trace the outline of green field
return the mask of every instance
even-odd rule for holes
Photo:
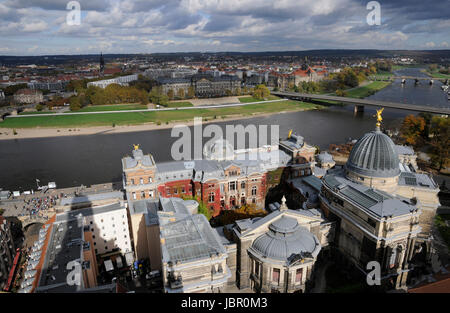
[[[0,128],[22,128],[45,127],[55,128],[59,127],[108,126],[113,124],[118,125],[132,125],[148,123],[162,123],[174,121],[182,121],[191,120],[195,117],[201,117],[211,119],[227,116],[249,116],[259,113],[279,113],[283,111],[295,111],[320,108],[322,107],[314,104],[288,100],[280,102],[252,104],[244,106],[209,109],[200,109],[142,112],[135,112],[75,115],[71,114],[54,116],[44,116],[8,118],[0,123]]]
[[[247,97],[240,97],[239,100],[241,103],[245,103],[256,102],[262,101],[262,100],[254,98],[255,97],[249,96]],[[275,100],[280,99],[280,98],[276,96],[270,95],[267,100]]]
[[[66,113],[83,112],[92,112],[113,111],[134,110],[142,110],[147,109],[147,105],[137,104],[119,104],[117,105],[106,105],[88,106],[84,107],[81,109],[77,111],[70,111]]]
[[[424,70],[422,71],[428,75],[429,75],[433,78],[444,79],[450,79],[450,74],[444,74],[437,72],[439,71],[434,71],[432,72],[428,70]]]
[[[374,81],[376,82],[372,82],[367,85],[350,90],[346,91],[348,97],[357,98],[361,98],[361,99],[371,95],[384,88],[390,84],[390,82],[378,81]]]
[[[170,102],[167,106],[168,108],[185,107],[191,107],[194,105],[190,102],[186,101],[182,102]]]

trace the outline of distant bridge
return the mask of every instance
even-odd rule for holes
[[[450,115],[450,108],[443,108],[421,105],[417,105],[401,103],[383,101],[364,99],[344,97],[324,95],[312,94],[278,91],[272,91],[271,94],[278,96],[287,98],[295,100],[307,101],[312,100],[321,100],[334,101],[346,104],[351,104],[355,105],[355,112],[359,111],[363,111],[364,106],[368,106],[389,108],[420,112],[424,112],[428,113],[437,114]]]
[[[443,78],[439,78],[427,77],[428,76],[422,77],[413,76],[403,75],[387,75],[385,76],[370,76],[368,77],[372,80],[390,80],[399,79],[412,80],[416,81],[415,80],[421,81],[419,80],[431,81],[431,80],[435,81],[448,82],[448,79]]]

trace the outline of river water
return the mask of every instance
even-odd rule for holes
[[[132,151],[132,144],[140,144],[145,153],[152,153],[156,162],[171,161],[171,145],[179,138],[171,138],[171,129],[162,129],[149,131],[108,134],[29,139],[0,140],[0,186],[6,190],[28,190],[36,187],[36,177],[44,184],[54,180],[60,188],[82,185],[88,185],[121,180],[121,158]],[[225,130],[225,126],[230,124],[255,125],[279,125],[280,136],[285,137],[290,129],[302,135],[308,143],[326,149],[332,143],[342,143],[350,138],[356,139],[375,127],[374,108],[366,108],[364,114],[354,115],[352,105],[343,107],[332,107],[322,110],[278,114],[236,121],[216,122]],[[424,80],[417,86],[410,80],[403,86],[397,81],[369,98],[381,100],[444,107],[450,106],[445,94],[440,87],[440,81],[431,86]],[[400,110],[386,109],[383,113],[384,125],[388,127],[399,125],[403,117],[412,113]],[[406,69],[396,73],[408,75],[424,75],[417,69]],[[204,138],[204,144],[209,138]]]

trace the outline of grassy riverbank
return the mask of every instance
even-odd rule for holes
[[[233,116],[250,116],[259,114],[278,113],[285,111],[296,111],[320,108],[321,106],[314,104],[297,101],[288,100],[279,102],[250,104],[245,106],[217,108],[211,109],[198,109],[163,111],[139,112],[134,112],[76,115],[72,114],[53,116],[41,116],[8,118],[0,123],[0,128],[26,128],[45,127],[49,128],[66,127],[83,127],[98,126],[123,125],[135,125],[149,123],[154,123],[158,124],[176,121],[186,121],[191,120],[195,117],[202,117],[206,119],[218,119]]]
[[[390,85],[390,82],[380,81],[375,81],[361,87],[359,87],[349,90],[346,91],[348,97],[356,98],[360,98],[361,99],[369,96],[374,94],[380,90]]]

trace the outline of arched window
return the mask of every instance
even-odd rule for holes
[[[258,187],[254,186],[252,188],[252,194],[254,197],[257,193],[257,188]]]

